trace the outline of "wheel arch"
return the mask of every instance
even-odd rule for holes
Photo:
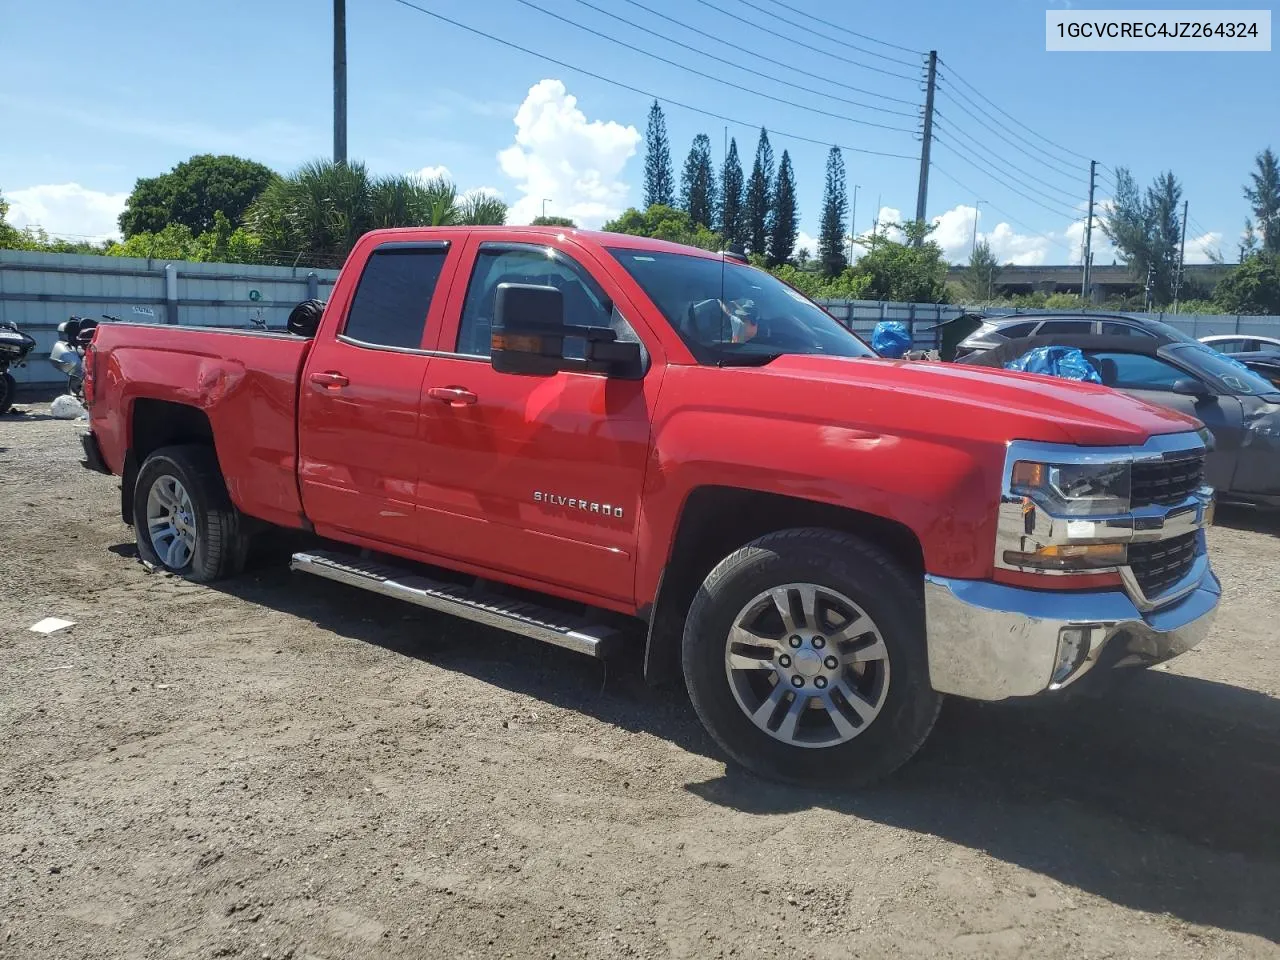
[[[141,397],[133,400],[129,418],[129,440],[125,455],[121,487],[121,516],[126,524],[133,524],[133,492],[139,469],[150,454],[163,447],[186,444],[206,446],[217,456],[212,425],[206,412],[199,407],[170,401]]]
[[[903,523],[868,512],[785,495],[724,486],[709,485],[696,488],[686,498],[679,515],[667,565],[663,568],[650,615],[644,662],[645,681],[654,684],[669,682],[680,676],[680,647],[685,617],[701,583],[720,560],[759,537],[783,530],[804,527],[826,528],[856,536],[878,545],[911,575],[923,577],[925,568],[922,544],[914,531]]]

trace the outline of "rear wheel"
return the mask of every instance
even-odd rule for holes
[[[929,686],[920,588],[887,556],[867,542],[833,531],[802,528],[764,536],[724,559],[706,579],[690,610],[683,642],[684,671],[694,706],[708,731],[736,762],[766,777],[793,782],[862,785],[884,777],[910,758],[924,741],[936,718],[941,698]]]
[[[16,382],[13,376],[7,371],[0,375],[0,415],[7,414],[11,409],[16,393]]]
[[[242,529],[242,518],[228,497],[214,451],[202,446],[176,446],[161,449],[151,454],[140,468],[134,490],[133,513],[139,553],[145,560],[197,582],[209,582],[240,573],[247,553],[247,538]]]

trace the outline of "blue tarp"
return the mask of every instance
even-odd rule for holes
[[[911,349],[912,343],[911,335],[906,324],[899,321],[880,321],[874,327],[871,339],[871,347],[881,356],[887,358],[901,358]]]
[[[1052,376],[1073,380],[1101,384],[1102,380],[1098,372],[1079,349],[1062,346],[1047,346],[1036,348],[1005,364],[1006,369]]]

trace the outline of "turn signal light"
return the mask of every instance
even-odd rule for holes
[[[1122,543],[1101,544],[1074,544],[1046,546],[1031,552],[1005,551],[1004,556],[1005,563],[1013,566],[1030,567],[1052,570],[1072,571],[1101,569],[1124,565],[1127,561],[1127,545]]]

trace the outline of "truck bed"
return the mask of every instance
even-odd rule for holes
[[[169,402],[199,409],[206,415],[232,501],[244,514],[293,528],[303,524],[296,474],[296,414],[299,378],[312,341],[288,333],[209,327],[186,327],[120,322],[100,325],[94,340],[92,366],[96,385],[92,399],[94,428],[106,463],[114,472],[123,472],[127,452],[139,446],[134,430],[149,430],[149,412]]]

